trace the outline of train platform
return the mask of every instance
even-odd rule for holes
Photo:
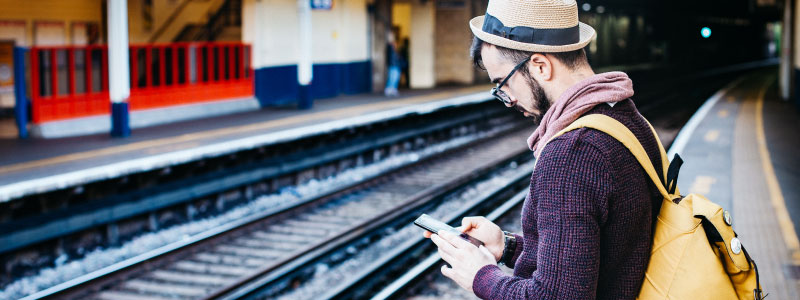
[[[763,289],[770,294],[770,299],[800,299],[800,244],[796,230],[800,224],[800,157],[796,155],[800,142],[797,134],[800,130],[800,115],[792,103],[781,101],[778,92],[777,72],[771,68],[764,71],[752,72],[731,83],[708,100],[698,111],[681,131],[670,149],[669,157],[678,152],[685,162],[678,179],[682,194],[700,193],[732,213],[733,225],[742,242],[757,263]]]
[[[275,107],[254,111],[156,126],[134,130],[131,136],[123,139],[110,137],[106,134],[58,139],[34,139],[22,140],[8,136],[0,138],[0,202],[32,194],[41,193],[91,182],[169,166],[203,158],[216,156],[270,144],[401,117],[412,114],[422,114],[443,108],[481,102],[490,100],[487,85],[464,87],[452,87],[405,91],[400,97],[390,98],[373,94],[364,94],[317,100],[311,110],[299,110],[294,107]]]

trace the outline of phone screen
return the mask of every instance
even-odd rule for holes
[[[447,230],[459,235],[463,239],[468,241],[474,245],[479,246],[483,245],[483,242],[465,233],[459,231],[449,225],[426,214],[423,214],[415,220],[414,224],[422,228],[435,234],[438,234],[438,232],[443,230]]]

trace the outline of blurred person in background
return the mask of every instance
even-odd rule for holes
[[[402,63],[402,58],[397,49],[395,34],[390,32],[387,36],[387,51],[386,56],[388,60],[388,73],[386,85],[384,91],[384,95],[388,97],[394,97],[398,96],[398,87],[401,74]]]
[[[409,38],[405,37],[402,41],[403,41],[399,51],[400,56],[402,60],[401,71],[401,79],[400,83],[403,87],[408,88],[410,87],[409,59],[409,50],[410,44]]]

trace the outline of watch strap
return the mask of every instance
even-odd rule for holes
[[[513,258],[516,248],[516,237],[511,233],[503,230],[504,238],[504,249],[501,257],[498,262],[499,264],[509,266],[513,265],[513,262],[509,261]]]

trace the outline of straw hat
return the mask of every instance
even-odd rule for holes
[[[595,30],[587,24],[578,21],[578,15],[577,4],[575,0],[489,0],[486,15],[473,18],[469,23],[473,34],[484,42],[512,49],[536,52],[565,52],[580,49],[586,46],[595,36]]]

